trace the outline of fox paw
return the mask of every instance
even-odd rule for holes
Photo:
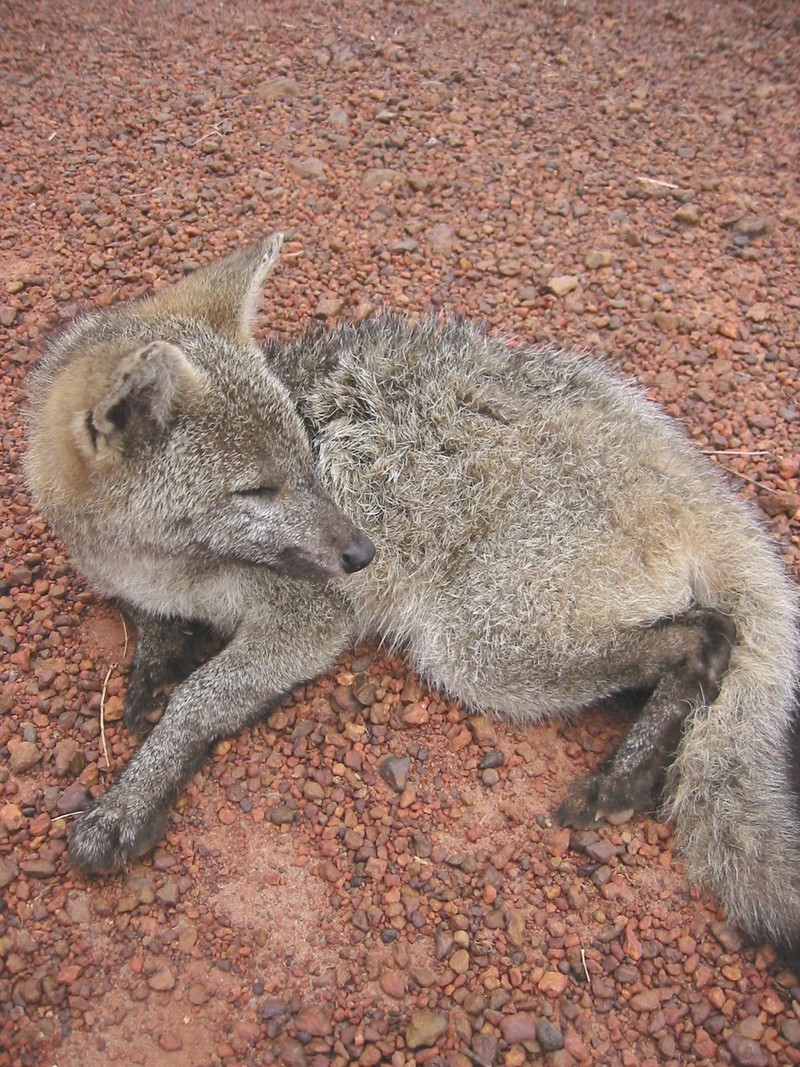
[[[616,823],[625,821],[636,811],[653,811],[656,806],[654,795],[655,784],[649,775],[631,777],[602,772],[583,777],[574,783],[564,801],[555,813],[556,820],[563,825],[581,830],[593,828],[605,821]]]
[[[161,836],[164,819],[156,813],[151,812],[145,815],[129,809],[125,802],[113,797],[113,791],[87,807],[75,823],[70,836],[68,854],[71,866],[86,873],[98,873],[107,872],[123,866],[132,858],[148,850]]]
[[[153,724],[148,717],[152,712],[156,703],[153,690],[147,681],[135,673],[128,686],[124,707],[124,720],[126,728],[135,737],[142,739],[152,730]]]

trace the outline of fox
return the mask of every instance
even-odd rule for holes
[[[278,258],[283,236],[275,234],[211,263],[150,295],[81,317],[56,339],[34,369],[29,386],[25,471],[34,501],[96,591],[118,603],[136,624],[138,636],[125,703],[125,724],[144,740],[108,791],[88,804],[70,829],[69,860],[82,873],[112,872],[152,848],[162,835],[171,806],[216,742],[254,723],[294,686],[328,672],[353,644],[367,637],[404,650],[421,679],[474,712],[498,713],[520,725],[573,716],[617,694],[644,693],[639,717],[606,763],[570,786],[555,816],[565,826],[586,828],[642,810],[674,820],[689,879],[712,894],[748,937],[796,951],[800,943],[800,739],[798,592],[753,505],[739,497],[673,419],[604,360],[570,348],[514,344],[458,317],[379,314],[362,322],[313,328],[294,338],[257,340],[255,322],[264,285]],[[220,648],[198,667],[190,654],[199,628],[217,635]],[[152,727],[148,718],[159,688],[175,683],[161,719]]]

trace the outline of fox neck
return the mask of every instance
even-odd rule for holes
[[[151,614],[189,619],[207,623],[223,636],[233,633],[256,593],[254,586],[271,580],[266,568],[254,568],[208,563],[201,569],[184,558],[166,556],[157,560],[150,554],[138,555],[135,551],[126,553],[124,559],[114,555],[81,561],[81,565],[94,587],[106,595],[137,607]]]

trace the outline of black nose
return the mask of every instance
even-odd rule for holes
[[[373,559],[375,552],[375,546],[367,535],[360,535],[358,540],[346,549],[342,554],[342,564],[346,573],[353,573],[366,567]]]

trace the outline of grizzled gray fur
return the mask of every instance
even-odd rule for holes
[[[798,599],[752,509],[737,499],[671,420],[596,360],[548,348],[513,349],[469,324],[389,317],[260,348],[251,327],[262,283],[279,255],[279,235],[207,267],[156,296],[82,319],[56,341],[32,379],[27,474],[37,502],[97,590],[122,602],[139,623],[139,643],[126,705],[126,722],[141,734],[157,686],[186,671],[158,722],[113,787],[78,818],[69,843],[72,863],[91,872],[116,868],[158,840],[170,806],[216,740],[241,730],[295,684],[327,670],[354,641],[368,634],[405,649],[423,677],[475,710],[493,709],[523,723],[573,713],[615,693],[636,689],[651,693],[630,733],[602,771],[574,785],[558,815],[567,824],[583,826],[633,807],[651,810],[660,798],[677,823],[690,877],[711,890],[748,934],[796,944],[800,931],[800,842],[791,766],[798,656]],[[206,625],[226,641],[220,653],[193,672],[185,664],[194,626]]]

